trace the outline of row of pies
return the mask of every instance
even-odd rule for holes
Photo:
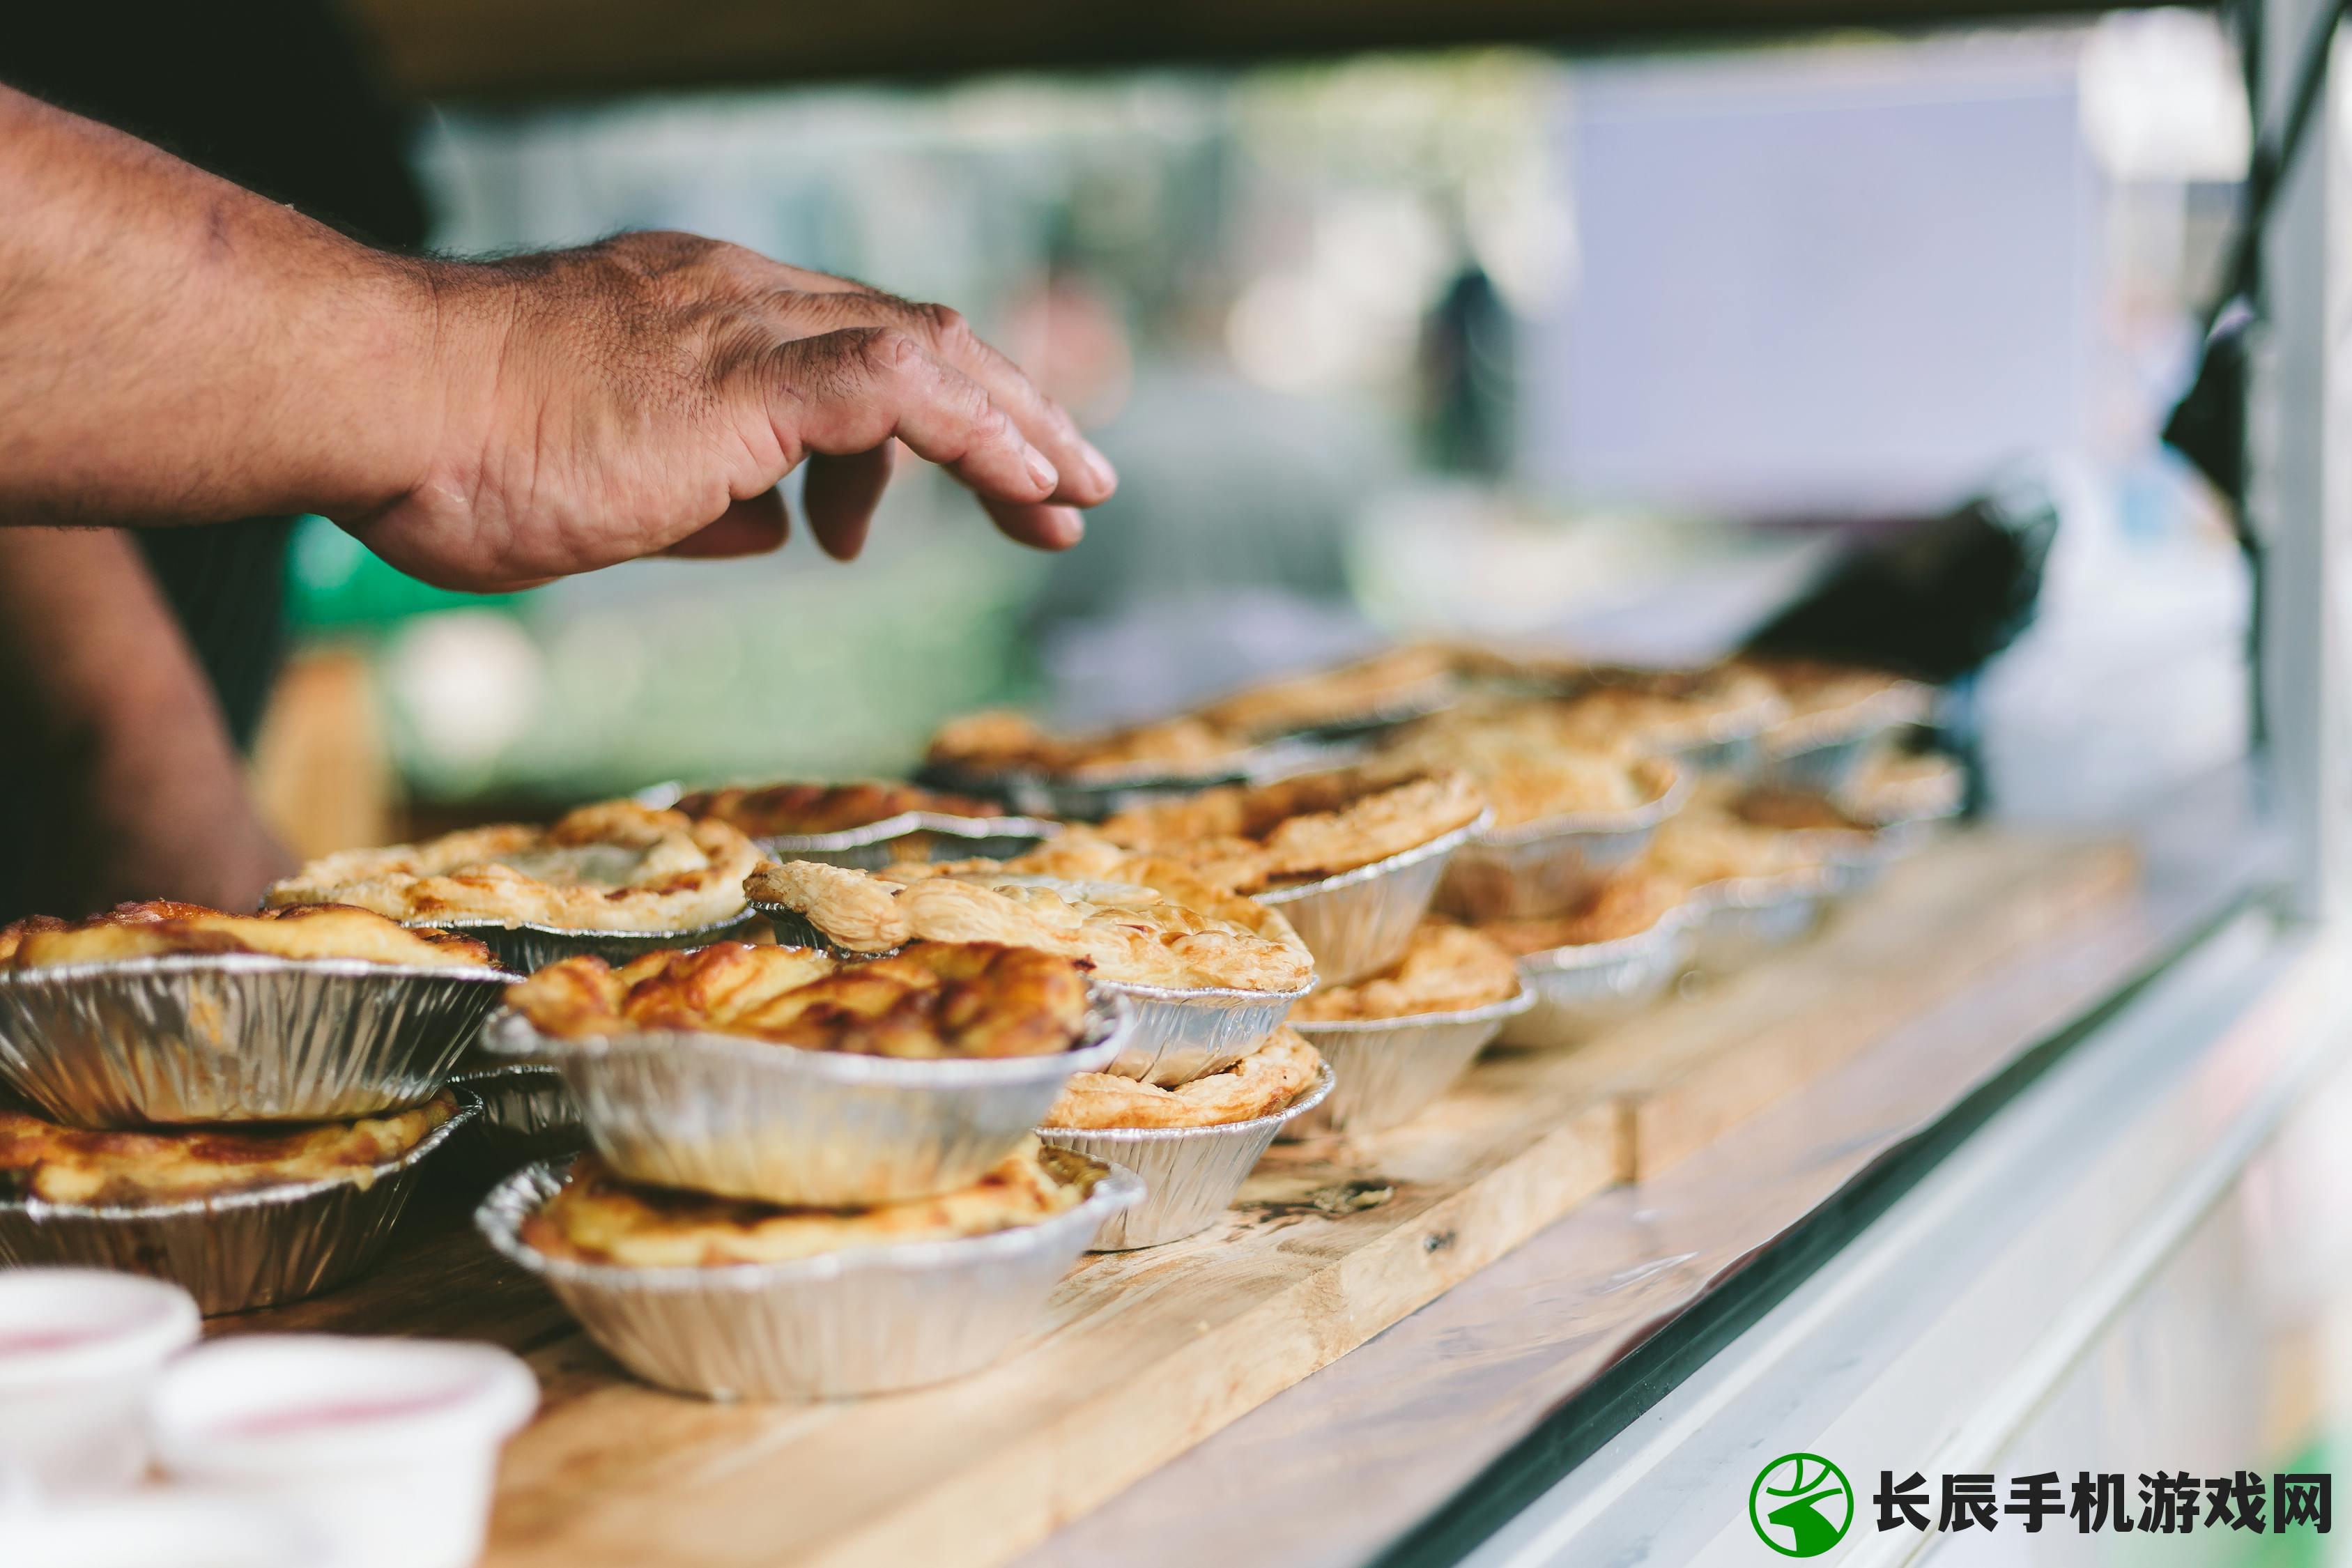
[[[1801,868],[1827,838],[1868,827],[1818,802],[1710,786],[1659,827],[1647,853],[1546,917],[1463,924],[1428,915],[1432,881],[1383,875],[1492,822],[1498,794],[1513,816],[1641,797],[1673,769],[1654,750],[1591,741],[1637,723],[1657,734],[1727,699],[1723,679],[1460,702],[1398,730],[1369,765],[1161,801],[1055,832],[1009,859],[907,859],[866,868],[761,853],[890,819],[986,821],[989,803],[890,784],[705,791],[665,810],[624,801],[583,807],[547,827],[498,826],[326,858],[275,888],[257,917],[150,903],[79,923],[37,919],[0,931],[0,1078],[35,1103],[0,1121],[1,1256],[26,1255],[25,1215],[122,1215],[301,1191],[346,1197],[387,1186],[468,1110],[439,1087],[465,1038],[434,1041],[429,1070],[383,1104],[294,1127],[253,1126],[275,1108],[238,1105],[195,1131],[89,1113],[26,1061],[40,995],[150,959],[223,961],[174,973],[184,986],[231,985],[245,957],[343,972],[356,964],[409,990],[499,974],[507,1053],[554,1065],[578,1100],[598,1152],[512,1178],[483,1211],[493,1241],[541,1273],[625,1362],[655,1381],[709,1393],[851,1393],[950,1373],[920,1357],[856,1374],[738,1363],[723,1380],[658,1335],[626,1343],[614,1301],[684,1289],[675,1272],[1024,1234],[1045,1248],[1154,1244],[1211,1225],[1267,1140],[1334,1091],[1319,1042],[1362,1049],[1364,1027],[1473,1017],[1465,1065],[1522,992],[1517,954],[1618,938],[1654,923],[1696,888]],[[1305,941],[1318,900],[1390,900],[1378,952]],[[971,1085],[1038,1086],[1034,1106],[974,1141]],[[1213,1205],[1152,1214],[1155,1194],[1186,1188],[1184,1160],[1232,1171]],[[1513,758],[1591,758],[1589,777],[1555,766],[1545,795]],[[745,1326],[744,1346],[782,1344],[773,1323]],[[970,834],[907,839],[927,856]],[[301,1056],[305,1042],[259,1040],[245,1047]],[[802,1064],[871,1060],[848,1077]],[[122,1045],[91,1038],[79,1051],[93,1061]],[[558,942],[511,946],[524,930]]]

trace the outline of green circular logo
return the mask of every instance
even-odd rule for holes
[[[1822,1555],[1839,1544],[1850,1529],[1855,1510],[1852,1485],[1839,1467],[1819,1455],[1801,1452],[1783,1455],[1769,1462],[1756,1478],[1749,1498],[1749,1521],[1759,1541],[1776,1552],[1790,1557],[1808,1558]]]

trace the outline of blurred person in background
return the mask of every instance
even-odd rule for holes
[[[152,5],[12,15],[0,27],[0,721],[19,742],[0,750],[0,919],[157,895],[248,907],[287,860],[246,795],[242,760],[279,661],[284,551],[292,513],[331,515],[395,566],[446,587],[505,590],[652,553],[724,557],[777,547],[788,526],[777,481],[805,457],[810,531],[831,555],[855,557],[900,443],[950,469],[1013,539],[1064,549],[1084,531],[1076,510],[1108,499],[1116,478],[1060,409],[954,314],[686,235],[625,235],[579,250],[478,265],[412,258],[425,217],[404,159],[404,129],[324,5],[275,0],[225,8]],[[189,162],[103,127],[121,125]]]

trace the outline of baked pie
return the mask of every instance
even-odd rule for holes
[[[907,1058],[993,1058],[1046,1055],[1074,1047],[1085,1030],[1087,1002],[1082,969],[1072,960],[1023,947],[984,943],[919,942],[890,957],[852,965],[811,950],[723,942],[689,952],[663,951],[645,955],[615,970],[593,955],[562,960],[509,987],[508,1005],[545,1036],[571,1039],[667,1030],[720,1033],[814,1050]]]
[[[1486,801],[1466,773],[1450,770],[1416,775],[1345,770],[1301,775],[1266,784],[1213,788],[1179,799],[1136,807],[1112,816],[1093,832],[1123,848],[1180,860],[1213,887],[1233,892],[1258,892],[1348,872],[1417,847],[1478,818]]]
[[[1376,1020],[1467,1010],[1507,1000],[1518,993],[1519,981],[1512,952],[1490,938],[1458,923],[1432,918],[1414,928],[1402,956],[1373,975],[1350,984],[1318,989],[1292,1008],[1292,1021],[1316,1023]]]
[[[675,809],[694,819],[723,821],[753,838],[816,836],[847,831],[913,813],[983,820],[1004,816],[1003,807],[991,802],[898,783],[864,781],[840,784],[785,783],[758,787],[733,786],[689,793],[677,801]]]
[[[1024,860],[903,863],[873,874],[804,860],[763,866],[746,884],[752,900],[796,912],[835,946],[852,952],[882,952],[914,941],[1006,943],[1085,961],[1104,980],[1150,986],[1283,992],[1302,989],[1312,981],[1312,957],[1285,920],[1273,910],[1210,887],[1179,865],[1144,856],[1111,858],[1109,880],[1072,880],[1024,869]]]
[[[1074,1074],[1042,1125],[1050,1130],[1085,1131],[1195,1128],[1224,1125],[1256,1119],[1280,1110],[1315,1083],[1323,1063],[1319,1053],[1292,1029],[1280,1027],[1262,1046],[1229,1067],[1171,1089],[1101,1073]]]
[[[783,1206],[625,1182],[591,1153],[576,1158],[560,1189],[520,1226],[521,1240],[546,1257],[567,1261],[641,1268],[689,1268],[780,1262],[865,1247],[957,1239],[1035,1224],[1077,1206],[1091,1190],[1086,1163],[1040,1145],[1032,1135],[971,1186],[934,1196],[853,1209]]]
[[[1426,644],[1396,647],[1340,667],[1253,686],[1195,710],[1195,717],[1220,730],[1262,739],[1345,725],[1441,705],[1454,693],[1454,658],[1445,648]]]
[[[1822,836],[1753,819],[1741,812],[1742,794],[1727,788],[1701,789],[1685,807],[1661,825],[1643,857],[1643,867],[1686,889],[1728,880],[1777,877],[1817,869],[1824,864],[1828,845]]]
[[[580,807],[546,827],[506,824],[460,831],[419,844],[340,852],[314,861],[269,889],[265,901],[271,905],[351,903],[404,922],[471,921],[584,931],[668,932],[702,930],[728,922],[745,910],[741,883],[761,857],[737,826],[618,800]]]
[[[925,760],[932,766],[971,774],[1023,772],[1059,775],[1152,769],[1171,774],[1206,773],[1229,765],[1250,746],[1250,738],[1190,715],[1081,737],[1055,736],[1023,714],[993,710],[957,719],[941,727],[930,742]]]
[[[1588,711],[1559,699],[1486,698],[1414,722],[1381,747],[1381,757],[1385,766],[1458,770],[1469,775],[1494,813],[1493,827],[1500,831],[1557,817],[1620,815],[1639,810],[1668,795],[1679,778],[1677,765],[1668,759],[1644,754],[1630,735],[1614,735],[1595,730]]]
[[[1587,893],[1573,909],[1563,915],[1486,922],[1476,928],[1479,934],[1509,952],[1522,955],[1623,940],[1649,931],[1685,900],[1689,888],[1674,878],[1636,865],[1613,874]]]
[[[414,1110],[350,1121],[280,1127],[215,1128],[166,1132],[91,1131],[64,1127],[25,1112],[0,1108],[0,1193],[52,1204],[152,1205],[217,1197],[269,1187],[329,1181],[372,1186],[378,1167],[408,1153],[458,1111],[457,1100],[447,1092]]]
[[[414,968],[495,967],[489,950],[476,939],[428,928],[406,927],[367,910],[331,904],[293,906],[245,916],[173,900],[124,903],[103,914],[75,922],[37,915],[0,928],[0,969],[22,970],[170,954],[251,952],[296,959],[345,959]]]

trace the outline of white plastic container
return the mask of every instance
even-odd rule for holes
[[[301,1522],[253,1502],[170,1488],[83,1499],[0,1515],[0,1562],[42,1568],[327,1568],[323,1547]]]
[[[494,1346],[425,1340],[257,1335],[211,1342],[174,1362],[158,1384],[150,1412],[156,1461],[173,1480],[219,1489],[297,1513],[327,1542],[331,1568],[466,1568],[482,1551],[499,1447],[537,1408],[537,1381],[520,1359]]]
[[[0,1268],[0,1463],[25,1472],[42,1493],[57,1496],[125,1487],[140,1479],[146,1468],[145,1404],[164,1361],[197,1339],[201,1322],[195,1301],[185,1290],[163,1281],[105,1270],[65,1268]]]

